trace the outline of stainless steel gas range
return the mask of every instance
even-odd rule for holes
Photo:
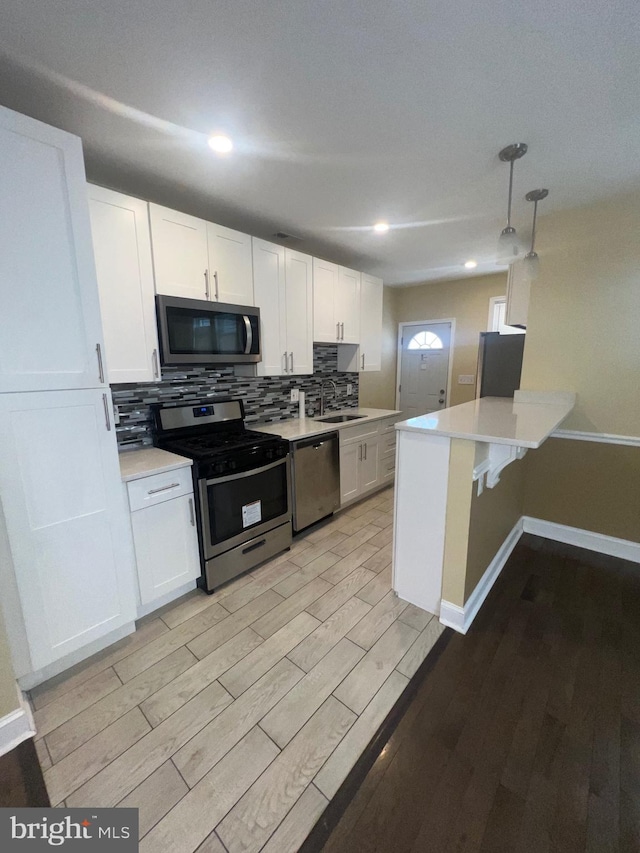
[[[200,586],[210,593],[225,582],[291,546],[291,480],[288,442],[277,437],[246,429],[244,425],[244,409],[242,401],[229,399],[177,405],[153,405],[155,444],[163,449],[194,459],[193,471],[202,571]]]

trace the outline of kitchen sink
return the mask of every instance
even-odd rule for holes
[[[366,417],[367,416],[361,415],[344,415],[324,416],[315,418],[315,420],[324,423],[342,423]]]

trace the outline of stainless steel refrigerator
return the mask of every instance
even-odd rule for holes
[[[513,397],[515,390],[519,389],[523,355],[525,334],[502,335],[498,332],[486,332],[480,334],[480,340],[476,388],[476,397],[494,396],[501,397]]]

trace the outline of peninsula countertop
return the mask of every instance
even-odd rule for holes
[[[465,439],[473,441],[512,445],[529,448],[538,448],[563,421],[573,409],[575,398],[573,394],[537,395],[533,392],[523,392],[515,398],[487,397],[396,423],[396,430]]]
[[[193,460],[155,447],[148,447],[140,449],[120,451],[119,458],[122,482],[125,482],[189,466],[193,465]]]
[[[313,418],[294,418],[266,424],[248,424],[249,428],[259,431],[280,436],[284,439],[292,441],[307,437],[333,432],[341,429],[364,424],[396,415],[400,415],[401,411],[370,408],[351,408],[338,411],[327,411],[325,417],[344,415],[358,415],[357,419],[352,420],[341,423],[324,423]]]

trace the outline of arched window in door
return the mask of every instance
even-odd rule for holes
[[[412,337],[408,345],[408,350],[435,350],[443,348],[443,343],[439,336],[429,331],[420,331]]]

